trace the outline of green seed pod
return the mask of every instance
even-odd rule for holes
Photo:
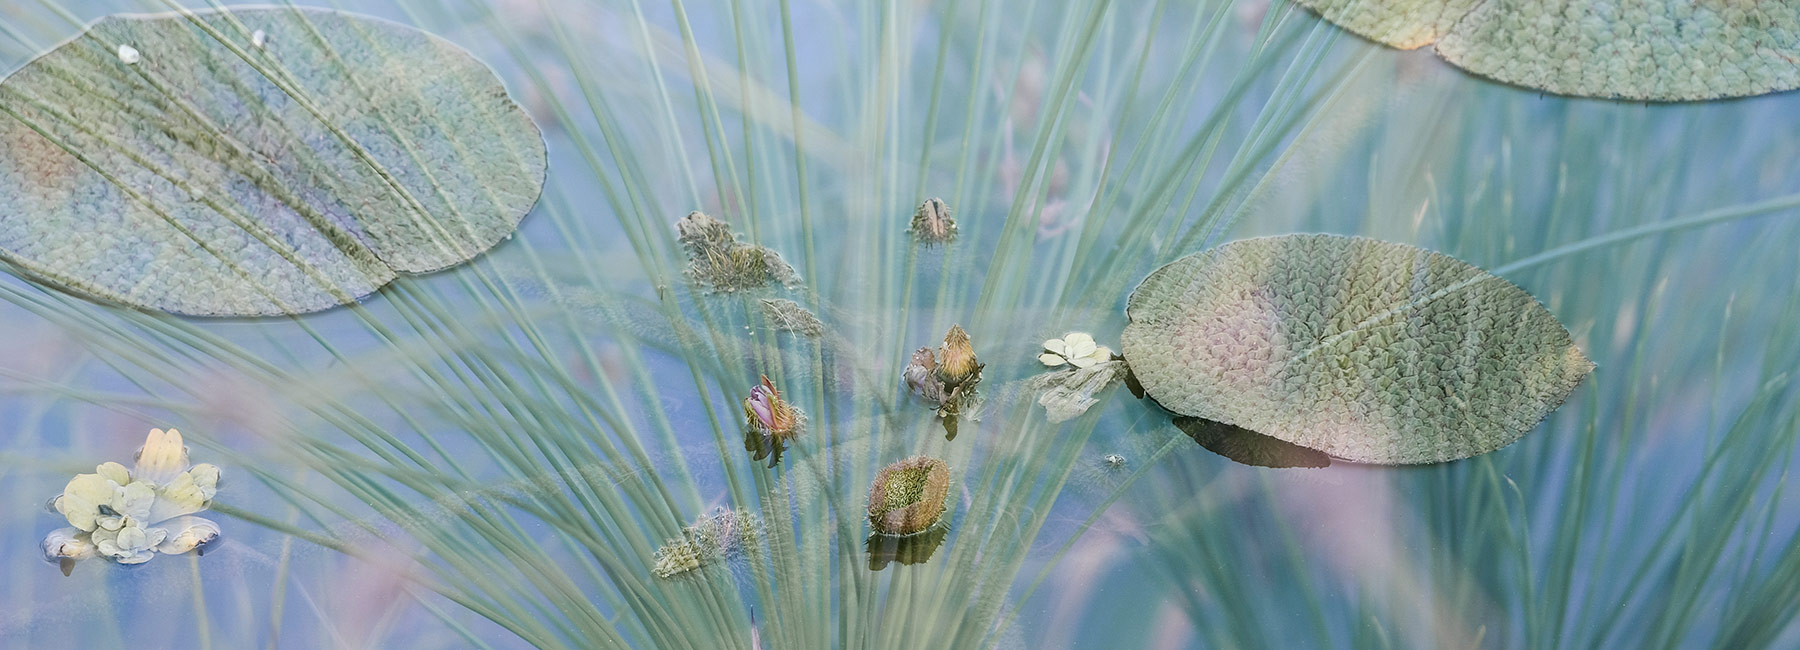
[[[927,531],[941,522],[946,511],[950,476],[948,464],[941,459],[919,456],[893,463],[879,471],[870,490],[868,510],[871,526],[877,534],[892,536],[911,536]]]

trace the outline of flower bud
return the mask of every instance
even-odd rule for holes
[[[967,384],[972,385],[979,381],[979,374],[983,366],[978,361],[967,333],[958,325],[953,325],[947,333],[939,350],[936,371],[936,376],[948,388],[955,388]]]

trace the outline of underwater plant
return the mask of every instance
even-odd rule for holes
[[[97,557],[120,564],[142,564],[161,554],[177,555],[197,550],[218,537],[221,530],[217,523],[194,514],[207,510],[217,492],[220,475],[219,467],[205,463],[190,466],[188,451],[178,430],[152,429],[129,471],[115,461],[100,464],[95,473],[78,475],[49,503],[71,526],[50,532],[41,543],[45,559],[58,564],[67,576],[77,560]]]

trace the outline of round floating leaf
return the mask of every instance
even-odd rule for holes
[[[1347,460],[1383,464],[1414,464],[1455,460],[1498,449],[1517,440],[1565,400],[1594,366],[1573,344],[1567,330],[1541,305],[1513,284],[1453,258],[1404,244],[1332,235],[1292,235],[1239,241],[1177,260],[1152,273],[1130,296],[1123,339],[1124,355],[1147,394],[1173,412],[1234,425]]]
[[[1332,22],[1366,38],[1399,48],[1412,49],[1435,42],[1438,54],[1459,67],[1500,81],[1566,95],[1664,101],[1684,101],[1755,95],[1800,88],[1800,4],[1792,0],[1719,1],[1639,0],[1552,2],[1541,0],[1299,0]]]
[[[190,315],[241,316],[302,313],[353,302],[403,273],[427,273],[465,262],[508,236],[539,197],[547,166],[542,136],[488,68],[449,42],[403,25],[333,11],[262,7],[213,13],[110,16],[0,81],[0,257],[45,281],[99,299]]]

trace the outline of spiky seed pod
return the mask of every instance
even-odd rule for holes
[[[679,240],[692,258],[701,258],[711,252],[724,252],[734,247],[737,243],[729,225],[700,211],[693,211],[676,223]]]
[[[913,216],[909,230],[917,242],[928,246],[952,242],[957,234],[957,226],[946,203],[940,199],[934,197],[926,200],[918,206]]]
[[[924,532],[939,524],[947,510],[950,477],[948,463],[936,458],[918,456],[890,464],[878,472],[869,494],[868,510],[871,526],[877,534],[892,536],[911,536]]]

